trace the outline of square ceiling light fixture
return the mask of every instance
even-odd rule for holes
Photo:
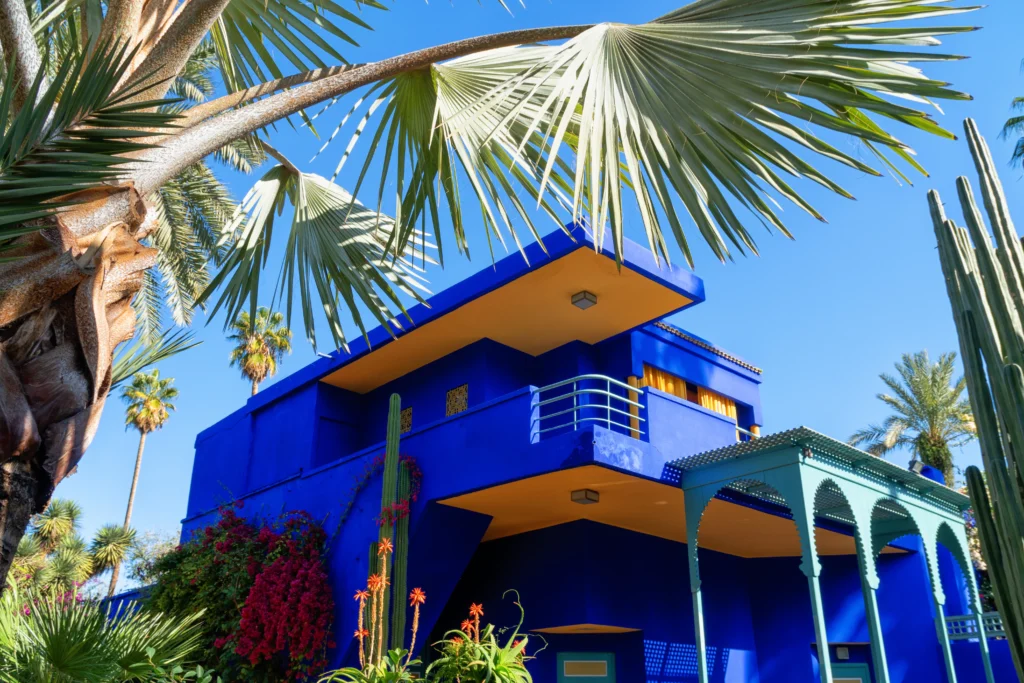
[[[599,502],[599,492],[589,489],[579,489],[571,492],[571,498],[572,502],[584,505],[595,504]]]
[[[572,295],[571,300],[572,304],[582,310],[585,310],[597,304],[597,295],[585,290]]]

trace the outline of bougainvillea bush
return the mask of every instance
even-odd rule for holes
[[[324,561],[326,535],[321,525],[304,512],[291,512],[272,522],[245,519],[237,513],[240,503],[221,509],[218,522],[196,533],[191,540],[159,559],[154,567],[157,581],[147,603],[153,609],[173,613],[187,613],[206,609],[206,622],[203,635],[204,659],[228,680],[262,683],[303,680],[320,672],[326,664],[327,650],[334,647],[330,630],[334,605]]]

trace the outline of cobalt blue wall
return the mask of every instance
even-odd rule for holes
[[[691,600],[686,569],[686,545],[585,520],[581,520],[481,544],[444,611],[432,639],[440,639],[447,628],[457,627],[471,602],[483,602],[489,622],[499,626],[515,625],[519,615],[510,597],[502,599],[503,591],[517,589],[526,613],[525,629],[544,628],[587,623],[639,629],[643,647],[635,637],[583,635],[551,637],[551,646],[529,665],[537,683],[555,682],[555,659],[558,651],[612,651],[616,654],[619,682],[646,680],[653,683],[695,680],[696,669]],[[711,657],[711,681],[754,683],[758,681],[753,630],[742,560],[710,551],[704,561],[710,578],[705,586],[706,598],[716,606],[707,613],[707,635],[715,647]]]

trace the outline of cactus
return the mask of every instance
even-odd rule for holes
[[[392,581],[394,600],[391,616],[391,649],[400,649],[405,647],[404,638],[406,619],[406,606],[404,597],[407,593],[408,585],[408,562],[410,514],[405,514],[397,520],[395,532]],[[407,464],[401,463],[399,471],[398,488],[398,500],[409,500],[411,493],[411,481],[410,474]]]
[[[385,539],[392,540],[394,535],[394,523],[389,511],[396,502],[400,459],[399,454],[401,399],[398,394],[392,394],[390,398],[387,429],[385,458],[382,475],[381,516],[378,544]],[[390,592],[385,585],[381,615],[389,615]],[[381,625],[381,643],[388,644],[388,619],[384,618]],[[390,576],[390,557],[384,556],[377,570],[384,570]],[[399,595],[398,604],[402,604],[401,595]]]
[[[967,178],[957,178],[957,190],[967,228],[959,227],[945,215],[938,193],[933,190],[927,195],[938,244],[939,255],[956,326],[988,484],[975,466],[967,469],[968,486],[978,524],[979,536],[1019,679],[1024,680],[1024,370],[1024,250],[1011,221],[1005,197],[986,143],[970,118],[963,124],[981,184],[982,199],[995,241],[994,247]]]

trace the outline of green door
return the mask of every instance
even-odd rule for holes
[[[834,683],[872,683],[868,666],[862,663],[837,663],[832,666]]]
[[[557,660],[558,674],[557,679],[558,683],[615,683],[615,659],[613,653],[575,652],[558,653]]]

